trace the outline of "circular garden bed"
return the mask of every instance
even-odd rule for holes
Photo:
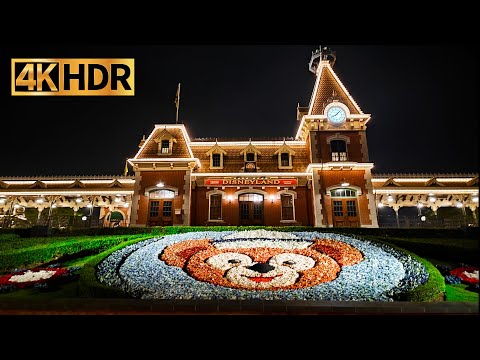
[[[248,231],[198,232],[172,235],[148,240],[126,247],[110,255],[97,265],[97,276],[101,283],[121,290],[136,298],[153,299],[254,299],[277,300],[320,300],[391,301],[399,295],[414,289],[428,280],[428,273],[424,266],[410,256],[389,246],[338,234],[314,232],[280,232],[261,230]]]

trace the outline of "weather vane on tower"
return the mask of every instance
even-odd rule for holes
[[[312,73],[316,73],[320,61],[330,61],[331,66],[333,67],[335,63],[336,59],[336,52],[330,49],[329,47],[325,46],[322,48],[321,44],[318,49],[313,52],[312,53],[311,59],[309,63],[309,69]]]

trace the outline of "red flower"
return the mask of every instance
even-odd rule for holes
[[[7,274],[7,275],[0,276],[0,285],[14,285],[19,288],[24,288],[32,286],[38,283],[44,283],[50,281],[63,275],[68,273],[68,270],[65,268],[34,268],[36,269],[27,270],[16,273]],[[29,276],[33,280],[28,280]],[[55,272],[52,274],[50,273]]]
[[[479,269],[480,268],[476,267],[471,266],[469,267],[462,267],[454,269],[450,271],[450,274],[453,275],[457,276],[462,279],[462,282],[469,284],[475,284],[479,283],[478,275]],[[476,270],[476,278],[474,274],[474,273]]]

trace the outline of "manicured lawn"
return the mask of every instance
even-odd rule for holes
[[[0,272],[6,273],[12,270],[20,268],[30,268],[54,261],[62,262],[99,253],[116,245],[131,240],[151,238],[151,235],[140,234],[134,235],[87,236],[75,237],[57,237],[21,238],[8,234],[0,237]]]
[[[446,300],[453,302],[474,302],[479,303],[479,293],[472,292],[465,289],[469,286],[465,284],[460,284],[450,285],[446,284]]]

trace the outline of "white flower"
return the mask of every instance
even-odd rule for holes
[[[235,232],[222,238],[224,239],[248,239],[252,238],[267,239],[298,239],[298,236],[291,233],[286,232],[272,231],[268,231],[264,229],[260,229],[256,230],[250,230]]]
[[[294,249],[305,249],[314,243],[310,241],[303,241],[267,240],[238,240],[236,241],[222,241],[214,242],[213,244],[216,248],[220,249],[243,248],[271,248]]]
[[[468,278],[473,279],[477,279],[478,281],[479,277],[479,270],[474,270],[474,271],[470,273],[471,272],[464,271],[463,274],[464,275]]]
[[[8,280],[11,282],[16,282],[20,283],[25,282],[30,282],[48,279],[54,275],[56,271],[44,270],[36,271],[34,272],[29,270],[24,273],[25,274],[19,275],[14,275]]]

